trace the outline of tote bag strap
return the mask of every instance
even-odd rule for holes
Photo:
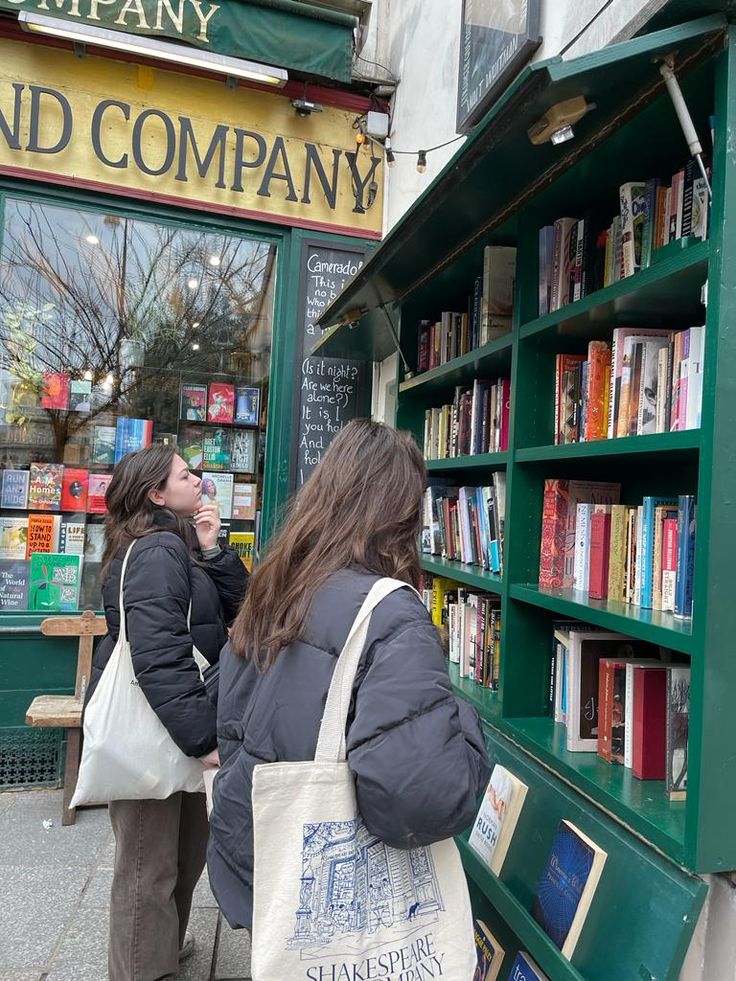
[[[123,561],[120,578],[119,599],[119,639],[124,645],[127,641],[127,629],[123,590],[125,576],[130,556],[137,539],[135,539],[130,545],[127,550]]]
[[[329,690],[315,754],[315,761],[332,762],[343,762],[346,758],[346,727],[355,676],[363,652],[373,609],[389,594],[401,588],[411,588],[405,582],[389,578],[381,578],[375,582],[365,599],[352,625],[334,671]]]

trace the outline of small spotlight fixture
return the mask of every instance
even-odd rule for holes
[[[572,126],[567,125],[560,128],[551,134],[550,141],[553,145],[559,145],[574,138],[574,131]]]
[[[395,164],[395,156],[391,148],[390,138],[386,138],[385,145],[385,156],[386,162],[389,167],[393,167]]]
[[[297,114],[302,117],[306,117],[316,112],[322,112],[324,107],[320,104],[304,98],[300,99],[294,99],[290,101]]]
[[[427,155],[426,150],[419,150],[418,152],[416,169],[421,175],[426,171],[427,161]]]
[[[558,145],[568,141],[574,137],[573,127],[590,111],[595,108],[595,103],[588,103],[584,96],[578,96],[552,105],[527,131],[527,135],[533,145],[541,145],[547,142]]]

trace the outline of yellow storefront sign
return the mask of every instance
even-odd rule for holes
[[[383,159],[368,148],[356,146],[353,124],[357,112],[327,106],[307,118],[296,115],[288,97],[186,75],[93,56],[78,59],[70,52],[29,43],[0,39],[0,173],[28,177],[268,221],[378,238],[382,229]]]

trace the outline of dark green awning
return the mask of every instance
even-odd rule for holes
[[[353,32],[358,23],[357,17],[315,4],[293,0],[180,0],[55,0],[51,5],[45,0],[0,0],[0,12],[7,11],[17,15],[22,10],[83,24],[148,36],[177,40],[206,50],[347,83],[351,81]]]
[[[317,324],[327,329],[313,349],[326,356],[383,359],[397,348],[384,309],[393,316],[394,306],[428,282],[441,283],[443,270],[523,209],[525,200],[560,174],[578,155],[609,134],[636,109],[634,105],[661,92],[664,86],[656,65],[657,58],[675,51],[677,67],[682,71],[712,54],[726,30],[726,18],[716,15],[607,47],[588,55],[567,61],[557,57],[528,66],[477,126],[449,163],[401,218],[344,291],[323,312]],[[533,147],[526,130],[554,104],[581,94],[597,107],[575,125],[575,140],[561,148],[548,143]]]

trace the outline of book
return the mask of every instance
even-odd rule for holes
[[[214,470],[226,470],[230,465],[230,435],[227,430],[220,428],[205,428],[202,443],[202,468]]]
[[[480,856],[494,874],[499,875],[518,821],[527,794],[528,786],[503,766],[496,764],[485,792],[469,838],[469,844]]]
[[[642,244],[646,214],[646,196],[647,192],[646,183],[642,181],[631,181],[620,186],[620,206],[622,243],[624,270],[623,274],[626,278],[638,271],[641,267]]]
[[[180,418],[194,422],[205,422],[207,417],[207,402],[208,392],[207,385],[199,384],[183,384],[180,391]]]
[[[214,504],[218,506],[221,519],[230,520],[232,516],[233,488],[233,474],[203,471],[202,476],[201,488],[203,504]]]
[[[82,379],[80,380],[72,380],[70,384],[69,397],[69,410],[79,412],[91,412],[91,399],[92,385],[91,381]]]
[[[87,509],[88,513],[104,514],[108,511],[105,502],[105,496],[109,485],[112,479],[112,475],[91,473],[89,476]]]
[[[28,502],[30,472],[26,470],[5,469],[2,473],[2,492],[0,502],[0,507],[8,509],[26,509]]]
[[[677,553],[674,605],[674,616],[679,619],[690,619],[693,614],[693,571],[694,567],[697,509],[696,498],[692,495],[681,495],[678,500]]]
[[[62,519],[59,529],[59,538],[58,551],[62,553],[84,555],[85,530],[85,522],[73,521]]]
[[[480,919],[474,919],[474,934],[477,957],[477,965],[473,981],[496,981],[500,971],[505,952],[484,921]]]
[[[101,563],[103,558],[105,541],[105,531],[104,524],[89,523],[86,528],[84,544],[84,557],[86,563]]]
[[[483,283],[483,291],[481,305],[481,329],[480,344],[482,345],[511,331],[511,320],[513,309],[514,289],[516,273],[516,247],[486,246],[484,250]]]
[[[184,426],[179,441],[179,449],[182,457],[191,469],[200,469],[203,461],[203,430],[198,427],[188,426]]]
[[[28,561],[21,559],[1,559],[0,564],[0,610],[6,611],[13,610],[26,610],[28,606],[30,575],[30,565]]]
[[[153,420],[121,417],[117,418],[114,458],[114,464],[120,462],[128,453],[135,452],[150,445],[152,440]]]
[[[638,780],[664,780],[666,776],[666,718],[667,696],[667,670],[665,665],[637,666],[633,666],[633,713],[630,722],[632,730],[632,773]]]
[[[255,519],[256,505],[257,485],[253,483],[235,483],[233,487],[232,519],[235,520],[253,521]]]
[[[610,763],[624,763],[625,733],[626,659],[604,658],[599,661],[599,689],[597,754]]]
[[[255,473],[257,465],[256,461],[257,457],[256,451],[258,434],[255,430],[248,430],[242,431],[236,430],[231,434],[230,453],[230,465],[233,471],[241,473]]]
[[[238,386],[235,390],[235,402],[234,421],[237,424],[248,425],[258,425],[260,414],[260,389],[253,387]]]
[[[68,407],[70,381],[70,376],[67,372],[59,371],[48,371],[43,374],[44,388],[40,401],[40,408],[62,410]]]
[[[61,515],[45,514],[31,514],[28,518],[27,529],[26,558],[30,558],[34,553],[52,553],[58,551],[61,521]]]
[[[255,532],[229,532],[229,545],[235,549],[241,560],[249,573],[253,572],[253,557],[255,538]]]
[[[96,425],[94,431],[92,450],[90,461],[91,465],[98,466],[111,466],[115,464],[116,426]]]
[[[60,511],[61,502],[63,465],[48,463],[31,463],[30,470],[28,504],[29,509],[53,511]]]
[[[547,977],[537,965],[527,952],[519,951],[513,964],[509,976],[508,981],[548,981]]]
[[[667,793],[670,800],[686,800],[687,787],[690,683],[691,670],[689,666],[669,665],[667,669],[666,738],[666,783]]]
[[[88,470],[80,468],[65,467],[62,479],[61,511],[86,512],[89,476]]]
[[[227,424],[232,423],[234,418],[235,390],[234,385],[226,383],[210,383],[209,390],[207,412],[207,421],[219,424]]]
[[[73,611],[78,609],[82,560],[80,556],[55,553],[38,553],[31,556],[30,565],[29,609],[49,611]]]
[[[0,516],[0,560],[10,560],[25,559],[27,555],[28,523],[28,517],[12,517]]]
[[[570,821],[562,820],[559,825],[547,862],[539,881],[532,911],[533,916],[568,960],[574,952],[603,870],[608,854]]]

